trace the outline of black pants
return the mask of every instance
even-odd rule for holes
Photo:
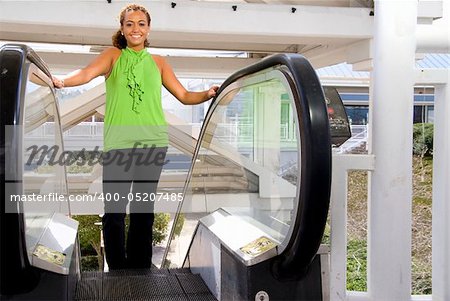
[[[152,148],[111,150],[103,154],[103,192],[105,213],[102,219],[106,260],[110,269],[139,268],[150,268],[152,255],[152,228],[154,220],[154,205],[150,198],[150,194],[155,194],[167,151],[167,147],[150,147]],[[125,225],[126,207],[130,202],[130,220],[125,250]]]

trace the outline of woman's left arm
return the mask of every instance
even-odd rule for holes
[[[199,104],[208,100],[214,97],[219,87],[215,85],[208,90],[198,92],[187,91],[179,81],[173,71],[171,67],[166,61],[163,57],[158,56],[154,56],[160,68],[162,79],[162,83],[167,90],[173,95],[182,103],[186,105],[192,105]]]

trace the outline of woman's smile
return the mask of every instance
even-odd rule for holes
[[[144,48],[144,43],[148,35],[150,28],[146,16],[143,12],[139,11],[135,11],[126,13],[124,23],[122,28],[124,36],[127,41],[128,46],[137,50]]]

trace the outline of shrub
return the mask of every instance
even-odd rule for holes
[[[79,239],[81,251],[81,256],[90,255],[101,255],[100,244],[100,236],[101,226],[94,224],[102,221],[98,215],[79,215],[72,217],[79,222]]]
[[[182,213],[180,213],[176,222],[174,232],[174,236],[178,236],[180,235],[184,224],[185,218],[184,214]]]
[[[169,220],[170,220],[170,215],[166,213],[156,213],[154,222],[153,227],[153,245],[155,245],[161,243],[167,236]]]
[[[99,257],[101,258],[101,256],[83,256],[81,258],[81,270],[84,271],[96,271],[100,270],[99,265],[99,261],[100,263]]]
[[[413,154],[421,156],[431,156],[433,152],[433,133],[434,127],[432,123],[417,123],[413,125]]]
[[[81,267],[83,271],[96,270],[103,270],[103,262],[101,248],[101,242],[100,235],[101,227],[95,223],[101,222],[101,218],[97,215],[78,215],[72,217],[79,222],[78,232],[78,236],[80,244],[81,254],[82,258],[81,263]],[[95,265],[91,262],[96,259],[97,263]]]
[[[101,222],[101,217],[97,215],[78,215],[72,217],[79,222],[79,238],[82,260],[82,270],[85,271],[103,269],[103,261],[100,236],[101,226],[95,224]],[[170,215],[166,213],[156,213],[153,228],[153,245],[160,243],[167,237],[168,227]],[[128,230],[129,221],[129,217],[127,214],[126,223],[126,234]],[[93,259],[97,261],[97,263],[92,263]]]

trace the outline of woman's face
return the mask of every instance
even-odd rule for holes
[[[144,43],[148,36],[150,29],[145,13],[141,11],[130,11],[125,14],[125,16],[122,27],[122,31],[125,38],[127,42],[127,46],[136,50],[140,50],[144,48]]]

